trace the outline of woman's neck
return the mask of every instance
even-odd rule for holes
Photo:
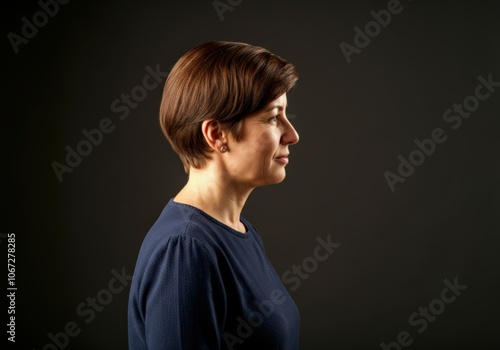
[[[176,196],[173,201],[177,202],[187,204],[197,207],[221,222],[234,229],[241,232],[246,232],[245,226],[240,220],[241,212],[246,201],[252,190],[238,185],[229,181],[223,174],[218,174],[215,172],[209,172],[209,169],[200,170],[198,169],[191,169],[188,182],[184,187]]]

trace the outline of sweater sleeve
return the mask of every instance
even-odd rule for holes
[[[189,236],[177,236],[169,239],[165,246],[157,256],[152,258],[149,268],[149,277],[143,285],[143,297],[145,332],[147,349],[152,350],[175,349],[183,350],[206,349],[220,349],[226,311],[226,297],[221,276],[215,254],[207,249],[202,243]]]

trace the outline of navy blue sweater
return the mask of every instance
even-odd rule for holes
[[[266,255],[262,241],[255,227],[241,216],[241,221],[246,227],[247,233],[238,232],[195,207],[170,200],[146,236],[140,250],[130,290],[128,316],[129,346],[131,350],[143,350],[254,349],[293,350],[298,349],[299,315],[297,308]]]

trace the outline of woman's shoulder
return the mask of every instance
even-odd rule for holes
[[[160,215],[147,234],[144,241],[151,241],[152,244],[157,245],[164,245],[173,240],[176,241],[199,241],[202,236],[203,227],[197,223],[197,218],[195,210],[188,206],[178,205],[171,200],[170,200],[164,208]]]
[[[217,246],[213,245],[209,240],[203,238],[208,235],[203,235],[200,231],[199,226],[192,224],[191,220],[186,217],[176,215],[172,216],[170,212],[164,210],[158,219],[145,236],[141,246],[137,263],[143,267],[160,265],[167,261],[171,264],[173,259],[180,261],[193,261],[202,260],[207,262],[215,260],[217,253]]]
[[[218,253],[227,249],[246,249],[251,245],[256,244],[263,248],[263,243],[255,227],[242,216],[242,220],[249,232],[243,233],[239,232],[219,222],[197,208],[170,200],[163,210],[158,218],[149,231],[144,239],[141,250],[146,250],[150,253],[154,251],[165,250],[166,245],[171,246],[175,244],[178,248],[182,245],[194,245],[212,254],[218,255]]]

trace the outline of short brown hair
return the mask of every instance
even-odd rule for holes
[[[292,64],[263,48],[240,42],[215,41],[202,44],[190,50],[179,59],[172,69],[165,83],[160,110],[160,123],[163,131],[175,152],[179,155],[187,174],[190,167],[201,168],[212,150],[205,141],[201,128],[203,121],[210,119],[217,121],[222,129],[230,132],[236,141],[241,139],[241,123],[244,117],[263,108],[293,87],[298,79],[298,73]]]

